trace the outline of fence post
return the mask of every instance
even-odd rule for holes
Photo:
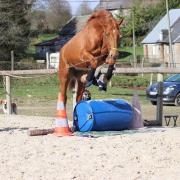
[[[141,66],[142,70],[144,67],[144,57],[142,59]],[[142,72],[141,76],[143,77],[144,74]]]
[[[163,74],[158,73],[157,76],[157,82],[162,82],[163,80]]]
[[[49,52],[46,52],[46,69],[49,69],[50,65],[50,59]]]
[[[163,76],[162,74],[158,74],[158,79],[157,94],[157,102],[156,115],[156,119],[159,123],[160,126],[164,125],[163,124]]]
[[[7,108],[7,113],[8,115],[12,114],[11,103],[11,95],[10,80],[10,76],[5,76],[6,82],[6,94]]]
[[[11,54],[11,71],[15,70],[14,69],[14,51],[12,49]]]
[[[151,73],[150,76],[150,85],[152,85],[153,81],[153,73]]]

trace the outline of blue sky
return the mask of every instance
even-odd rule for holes
[[[84,1],[89,2],[87,1],[92,1],[88,3],[91,9],[94,9],[97,5],[99,2],[99,0],[67,0],[70,4],[73,16],[75,14],[80,4]],[[44,7],[46,7],[46,2],[42,0],[37,0],[37,3],[34,8],[40,8],[40,9]],[[40,3],[40,7],[38,3],[38,1]]]
[[[81,2],[77,2],[79,1],[77,0],[67,0],[70,4],[71,5],[72,13],[73,14],[75,14],[80,4],[81,4],[83,0],[78,0],[81,1]],[[92,9],[97,6],[98,2],[99,1],[97,0],[97,2],[89,2],[89,5]],[[88,0],[86,0],[84,1],[88,2]],[[93,0],[89,0],[91,1]]]

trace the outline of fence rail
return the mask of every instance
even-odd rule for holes
[[[36,75],[51,74],[55,73],[59,70],[55,69],[41,69],[37,70],[21,70],[7,71],[0,71],[0,75],[4,76],[19,75]]]
[[[136,68],[117,68],[112,72],[115,74],[125,74],[142,73],[146,74],[151,73],[169,74],[173,74],[180,73],[180,68],[176,68],[162,67],[148,67],[140,68],[142,67],[138,67]],[[58,72],[58,70],[56,69],[42,69],[38,70],[23,70],[5,71],[0,71],[0,75],[4,76],[19,75],[35,75],[52,74]],[[102,73],[106,73],[107,72],[107,68],[103,68],[102,71]]]
[[[167,74],[165,73],[169,74],[173,74],[180,73],[180,68],[175,68],[159,67],[147,67],[141,68],[143,67],[138,67],[136,68],[116,68],[113,73],[116,74],[124,74],[143,73],[145,74],[154,73]],[[103,73],[107,72],[105,71],[107,70],[103,69]]]

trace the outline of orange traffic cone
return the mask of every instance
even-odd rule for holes
[[[68,123],[66,111],[64,104],[62,100],[62,96],[60,92],[58,95],[57,110],[56,118],[55,123],[55,129],[53,134],[57,136],[68,136],[72,135],[72,131],[71,133]]]

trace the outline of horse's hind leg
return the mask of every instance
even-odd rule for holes
[[[76,100],[77,104],[82,98],[82,96],[85,89],[85,84],[84,84],[80,81],[78,81],[77,93]]]

